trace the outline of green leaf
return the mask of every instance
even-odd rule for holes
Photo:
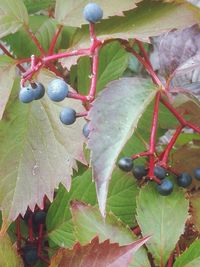
[[[100,244],[98,237],[95,237],[91,242],[85,246],[82,246],[78,243],[74,246],[72,250],[66,249],[60,249],[57,253],[52,259],[50,267],[59,267],[63,266],[78,267],[84,266],[85,267],[91,267],[91,263],[93,267],[102,267],[106,266],[113,267],[120,267],[118,266],[128,267],[133,254],[150,238],[146,237],[136,241],[129,245],[123,246],[119,246],[119,244],[111,244],[109,239]]]
[[[152,253],[155,260],[155,264],[159,266],[165,266],[166,263],[171,253],[184,230],[185,223],[188,217],[188,211],[189,205],[188,200],[185,199],[184,192],[180,189],[175,188],[175,189],[171,195],[166,197],[160,195],[156,190],[156,185],[148,184],[142,188],[138,197],[137,202],[137,216],[136,218],[141,229],[143,235],[152,235],[150,241],[146,244],[150,253]]]
[[[193,194],[190,198],[190,202],[192,207],[191,211],[192,219],[193,222],[198,231],[200,231],[200,211],[199,206],[200,196],[199,192],[196,192],[196,194]]]
[[[96,236],[98,236],[100,241],[102,242],[108,239],[113,243],[119,243],[120,245],[124,245],[129,244],[135,240],[136,240],[136,237],[131,230],[116,217],[112,213],[108,213],[105,219],[103,219],[97,207],[92,207],[85,204],[81,202],[75,201],[71,204],[72,219],[74,224],[75,234],[76,237],[82,245],[87,243]],[[144,266],[148,266],[148,261],[145,250],[140,250],[134,257],[134,266],[141,266],[141,259],[143,264],[147,264]]]
[[[28,15],[27,10],[22,0],[9,0],[3,1],[5,0],[0,0],[0,38],[1,38],[11,33],[14,33],[19,30],[20,27],[25,24],[26,26],[28,23]]]
[[[149,41],[149,37],[158,35],[162,33],[171,29],[178,28],[176,29],[187,27],[196,23],[199,23],[198,9],[193,8],[192,10],[187,4],[164,3],[161,1],[148,0],[144,0],[138,4],[138,7],[125,13],[125,17],[120,17],[116,16],[109,19],[104,20],[100,23],[95,26],[95,30],[98,37],[104,39],[119,38],[128,39],[133,38],[137,38],[144,41]],[[73,41],[72,48],[75,44],[77,47],[87,47],[90,42],[88,26],[86,25],[79,29],[78,29]]]
[[[37,203],[41,207],[43,204],[43,198],[45,194],[52,201],[54,189],[58,186],[61,181],[69,190],[71,181],[71,175],[76,165],[76,159],[84,162],[83,151],[82,149],[84,140],[82,132],[82,128],[84,124],[84,119],[80,119],[71,127],[63,126],[59,119],[59,113],[62,105],[55,104],[46,97],[40,101],[35,101],[30,104],[22,104],[18,99],[18,93],[19,83],[13,90],[2,120],[0,124],[0,135],[1,139],[0,148],[0,167],[1,171],[0,178],[0,204],[3,214],[4,224],[13,220],[17,217],[19,213],[24,214],[28,205],[32,210]],[[62,104],[73,107],[79,112],[84,110],[79,101],[65,100]],[[43,76],[45,85],[49,77]]]
[[[9,267],[22,267],[23,265],[22,260],[21,258],[12,244],[8,235],[7,234],[3,235],[1,233],[0,238],[0,266]]]
[[[24,3],[27,9],[29,14],[32,14],[37,12],[41,10],[44,10],[50,7],[53,7],[55,4],[55,0],[24,0]]]
[[[88,22],[84,20],[83,14],[83,10],[87,3],[91,1],[85,0],[67,0],[69,1],[61,0],[57,0],[56,2],[55,13],[55,17],[60,23],[65,25],[68,26],[73,26],[78,27],[82,24],[84,24],[88,23]],[[103,18],[106,18],[114,15],[123,16],[123,11],[135,8],[136,7],[136,3],[142,1],[140,0],[126,0],[122,1],[118,0],[112,0],[108,2],[109,1],[103,0],[96,0],[95,3],[99,4],[103,10],[104,13]]]
[[[90,122],[89,126],[92,130],[89,136],[88,147],[91,151],[91,162],[93,170],[93,173],[96,185],[98,201],[101,213],[105,216],[105,210],[109,181],[117,158],[121,150],[133,133],[137,125],[140,118],[145,110],[156,94],[156,87],[149,81],[144,79],[134,78],[124,78],[113,82],[112,82],[102,91],[94,102],[92,107],[88,115]]]
[[[47,216],[47,220],[48,236],[51,241],[60,246],[64,245],[70,247],[74,244],[75,240],[73,233],[73,228],[71,220],[71,214],[69,208],[69,202],[72,200],[79,200],[83,201],[92,205],[96,205],[97,203],[96,195],[95,190],[95,186],[91,179],[92,177],[91,170],[88,170],[82,175],[73,179],[71,189],[68,193],[63,186],[60,186],[55,199],[49,209]],[[108,194],[107,209],[109,212],[110,210],[125,223],[131,226],[135,225],[134,224],[134,217],[136,205],[135,197],[138,193],[138,189],[136,183],[131,175],[124,173],[120,170],[116,170],[113,175],[110,185]]]
[[[128,62],[129,54],[120,46],[119,42],[116,41],[109,44],[105,46],[100,50],[99,57],[98,73],[97,86],[97,91],[99,91],[105,87],[110,81],[120,78],[120,77],[128,66]],[[89,57],[82,57],[78,62],[77,74],[78,82],[77,86],[79,91],[83,94],[88,94],[88,92],[90,85],[91,66],[91,62]]]
[[[173,266],[176,267],[199,267],[200,265],[200,249],[199,251],[200,244],[200,240],[195,240],[190,246],[184,253],[177,258]]]
[[[0,56],[0,120],[1,120],[7,103],[11,92],[15,77],[16,76],[15,71],[16,61],[7,56],[3,56]]]

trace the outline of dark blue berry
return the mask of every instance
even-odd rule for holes
[[[19,93],[19,100],[23,103],[29,103],[33,101],[34,99],[34,94],[33,90],[31,86],[27,86],[29,87],[22,87]]]
[[[60,113],[60,119],[62,123],[66,125],[70,125],[74,123],[76,120],[76,112],[75,110],[71,108],[65,107],[65,109],[64,107]]]
[[[140,165],[136,165],[138,166],[134,166],[132,170],[132,172],[136,179],[138,179],[138,180],[143,178],[143,177],[147,175],[148,171],[145,167],[146,166]]]
[[[158,191],[160,195],[165,196],[170,195],[172,193],[173,189],[173,184],[170,180],[166,179],[165,179],[160,183],[162,184],[157,185],[157,191]]]
[[[184,172],[177,176],[177,184],[182,187],[184,187],[184,188],[189,186],[192,182],[192,178],[188,173]]]
[[[196,168],[194,171],[194,175],[197,180],[200,180],[200,167]]]
[[[46,212],[44,211],[38,211],[34,213],[32,218],[33,220],[34,225],[39,226],[41,224],[45,224],[46,216]]]
[[[122,170],[126,172],[128,172],[132,170],[133,166],[133,162],[132,158],[126,157],[121,158],[118,162],[118,167]]]
[[[51,82],[50,82],[48,86],[47,93],[49,97],[52,101],[58,102],[64,100],[67,95],[68,95],[68,86],[66,82],[60,79],[56,79]]]
[[[87,138],[89,135],[90,131],[89,126],[89,122],[88,122],[84,125],[83,130],[84,131],[82,131],[84,136]]]
[[[165,178],[167,173],[165,169],[159,166],[156,166],[154,169],[154,174],[157,178],[161,179],[161,180]]]
[[[35,265],[38,259],[37,251],[37,247],[30,245],[26,245],[22,250],[23,254],[23,258],[25,262],[27,265],[31,265],[31,266]]]
[[[95,3],[90,3],[86,5],[84,9],[83,13],[85,20],[89,21],[87,22],[95,23],[101,20],[103,16],[103,11],[100,6]]]
[[[41,99],[44,95],[45,94],[45,90],[44,86],[40,83],[36,83],[36,86],[34,87],[33,88],[34,95],[34,99],[37,100]]]

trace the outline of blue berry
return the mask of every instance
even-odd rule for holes
[[[170,180],[166,179],[165,179],[160,183],[162,184],[157,185],[157,191],[158,191],[160,195],[165,196],[170,195],[172,193],[173,189],[173,184]]]
[[[145,167],[146,166],[140,165],[136,165],[138,166],[134,166],[132,170],[132,172],[136,179],[138,179],[138,180],[143,178],[143,177],[147,175],[148,171]]]
[[[46,212],[44,211],[38,211],[34,213],[32,218],[33,220],[34,225],[39,226],[41,224],[45,224],[46,216]]]
[[[177,184],[182,187],[184,187],[184,188],[189,186],[192,182],[192,178],[188,173],[184,172],[177,176]]]
[[[66,82],[60,79],[56,79],[51,82],[50,82],[48,86],[47,93],[49,97],[52,101],[58,102],[64,100],[65,98],[68,94],[68,86]]]
[[[133,166],[133,162],[132,158],[126,157],[121,158],[118,162],[118,167],[122,170],[126,172],[128,172],[132,170]]]
[[[89,122],[88,122],[84,125],[83,130],[84,131],[82,131],[84,136],[87,138],[89,135],[90,131],[89,126]]]
[[[37,251],[37,247],[31,245],[27,245],[22,249],[23,253],[23,258],[26,264],[29,265],[35,265],[38,259]]]
[[[101,20],[103,16],[103,11],[100,6],[95,3],[90,3],[86,5],[84,9],[83,13],[85,20],[89,21],[87,22],[95,23]]]
[[[154,175],[158,178],[162,180],[163,179],[166,177],[166,170],[163,168],[159,166],[156,166],[154,169]]]
[[[63,124],[68,125],[73,124],[76,120],[76,112],[75,110],[71,108],[65,107],[65,109],[64,107],[60,113],[60,119]]]
[[[34,99],[34,94],[33,90],[31,86],[27,86],[29,87],[22,87],[19,93],[19,100],[23,103],[29,103],[33,101]]]
[[[194,171],[194,175],[197,180],[200,180],[200,167],[196,168]]]
[[[44,86],[40,83],[36,83],[36,87],[33,88],[34,95],[34,99],[36,100],[40,99],[44,96],[45,92],[45,90]]]

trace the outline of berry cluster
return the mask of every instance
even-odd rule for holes
[[[135,160],[130,157],[122,157],[118,162],[118,167],[122,170],[126,172],[132,172],[134,176],[137,180],[140,180],[147,177],[149,169],[147,168],[143,165],[134,165],[133,161]],[[157,190],[160,195],[166,196],[171,194],[173,190],[173,184],[171,180],[167,179],[168,175],[169,177],[169,172],[164,168],[160,166],[155,166],[154,169],[154,175],[158,180]],[[184,172],[177,175],[176,174],[176,179],[178,186],[185,188],[191,185],[192,181],[192,178],[188,173]],[[200,167],[199,167],[194,170],[194,177],[198,180],[200,181]]]
[[[23,219],[26,225],[27,223],[28,227],[28,238],[26,239],[22,238],[20,232],[20,223],[21,219],[22,218],[18,217],[17,222],[17,227],[18,243],[20,242],[18,245],[19,252],[21,255],[23,259],[25,267],[26,266],[34,266],[38,261],[40,258],[43,262],[47,260],[42,256],[42,252],[44,252],[43,247],[43,240],[44,232],[46,229],[45,225],[46,217],[46,211],[42,210],[37,210],[34,212],[30,212],[32,211],[28,210],[25,215]],[[21,244],[21,239],[22,240],[24,240],[24,244]]]

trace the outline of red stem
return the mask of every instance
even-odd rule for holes
[[[82,112],[80,113],[76,113],[76,118],[82,117],[86,117],[88,114],[88,112]]]
[[[180,123],[182,126],[186,127],[186,126],[191,128],[195,131],[200,134],[200,128],[195,125],[191,123],[186,121],[178,112],[175,108],[162,97],[161,96],[161,101],[171,112],[177,119]]]
[[[45,52],[39,41],[30,29],[26,26],[25,29],[26,31],[29,35],[34,43],[38,49],[42,56],[45,56]]]
[[[131,157],[133,160],[141,157],[145,157],[150,155],[151,153],[148,151],[144,152],[142,152],[131,156]]]
[[[184,126],[180,125],[176,130],[170,141],[167,146],[163,154],[162,159],[160,163],[161,166],[165,167],[167,163],[170,152],[172,149],[176,141],[182,130]]]
[[[59,25],[55,33],[55,34],[52,39],[49,50],[48,51],[48,55],[52,55],[54,51],[56,43],[61,32],[63,28],[63,25]]]
[[[76,99],[80,100],[84,102],[88,101],[88,100],[87,96],[79,95],[81,94],[69,92],[67,97],[70,98]]]
[[[174,254],[172,253],[169,258],[168,262],[167,267],[173,267],[174,258]]]
[[[30,242],[33,242],[34,240],[33,230],[32,219],[32,214],[33,213],[29,214],[28,220],[28,224],[29,238]]]
[[[98,54],[99,48],[96,48],[95,53],[93,56],[92,67],[92,75],[91,82],[90,86],[89,95],[88,95],[90,99],[89,100],[93,101],[94,98],[96,93],[97,78],[98,72],[99,55]]]
[[[139,226],[135,226],[137,227],[132,228],[133,233],[138,236],[139,235],[141,234],[141,230]]]
[[[155,152],[156,138],[156,134],[158,119],[158,114],[160,98],[161,94],[159,90],[156,94],[154,106],[153,116],[151,130],[150,140],[150,144],[149,153],[150,151],[149,160],[149,171],[148,176],[151,180],[152,179],[158,183],[161,181],[154,176],[154,156]]]
[[[20,219],[21,221],[20,216],[17,217],[16,226],[17,240],[17,250],[20,251],[21,249],[21,234]]]
[[[145,60],[149,66],[153,69],[153,68],[149,59],[149,57],[146,51],[143,46],[142,42],[140,40],[136,39],[135,40]]]
[[[43,233],[44,226],[45,225],[41,224],[40,223],[39,228],[38,243],[38,255],[40,256],[42,252],[42,247]]]

